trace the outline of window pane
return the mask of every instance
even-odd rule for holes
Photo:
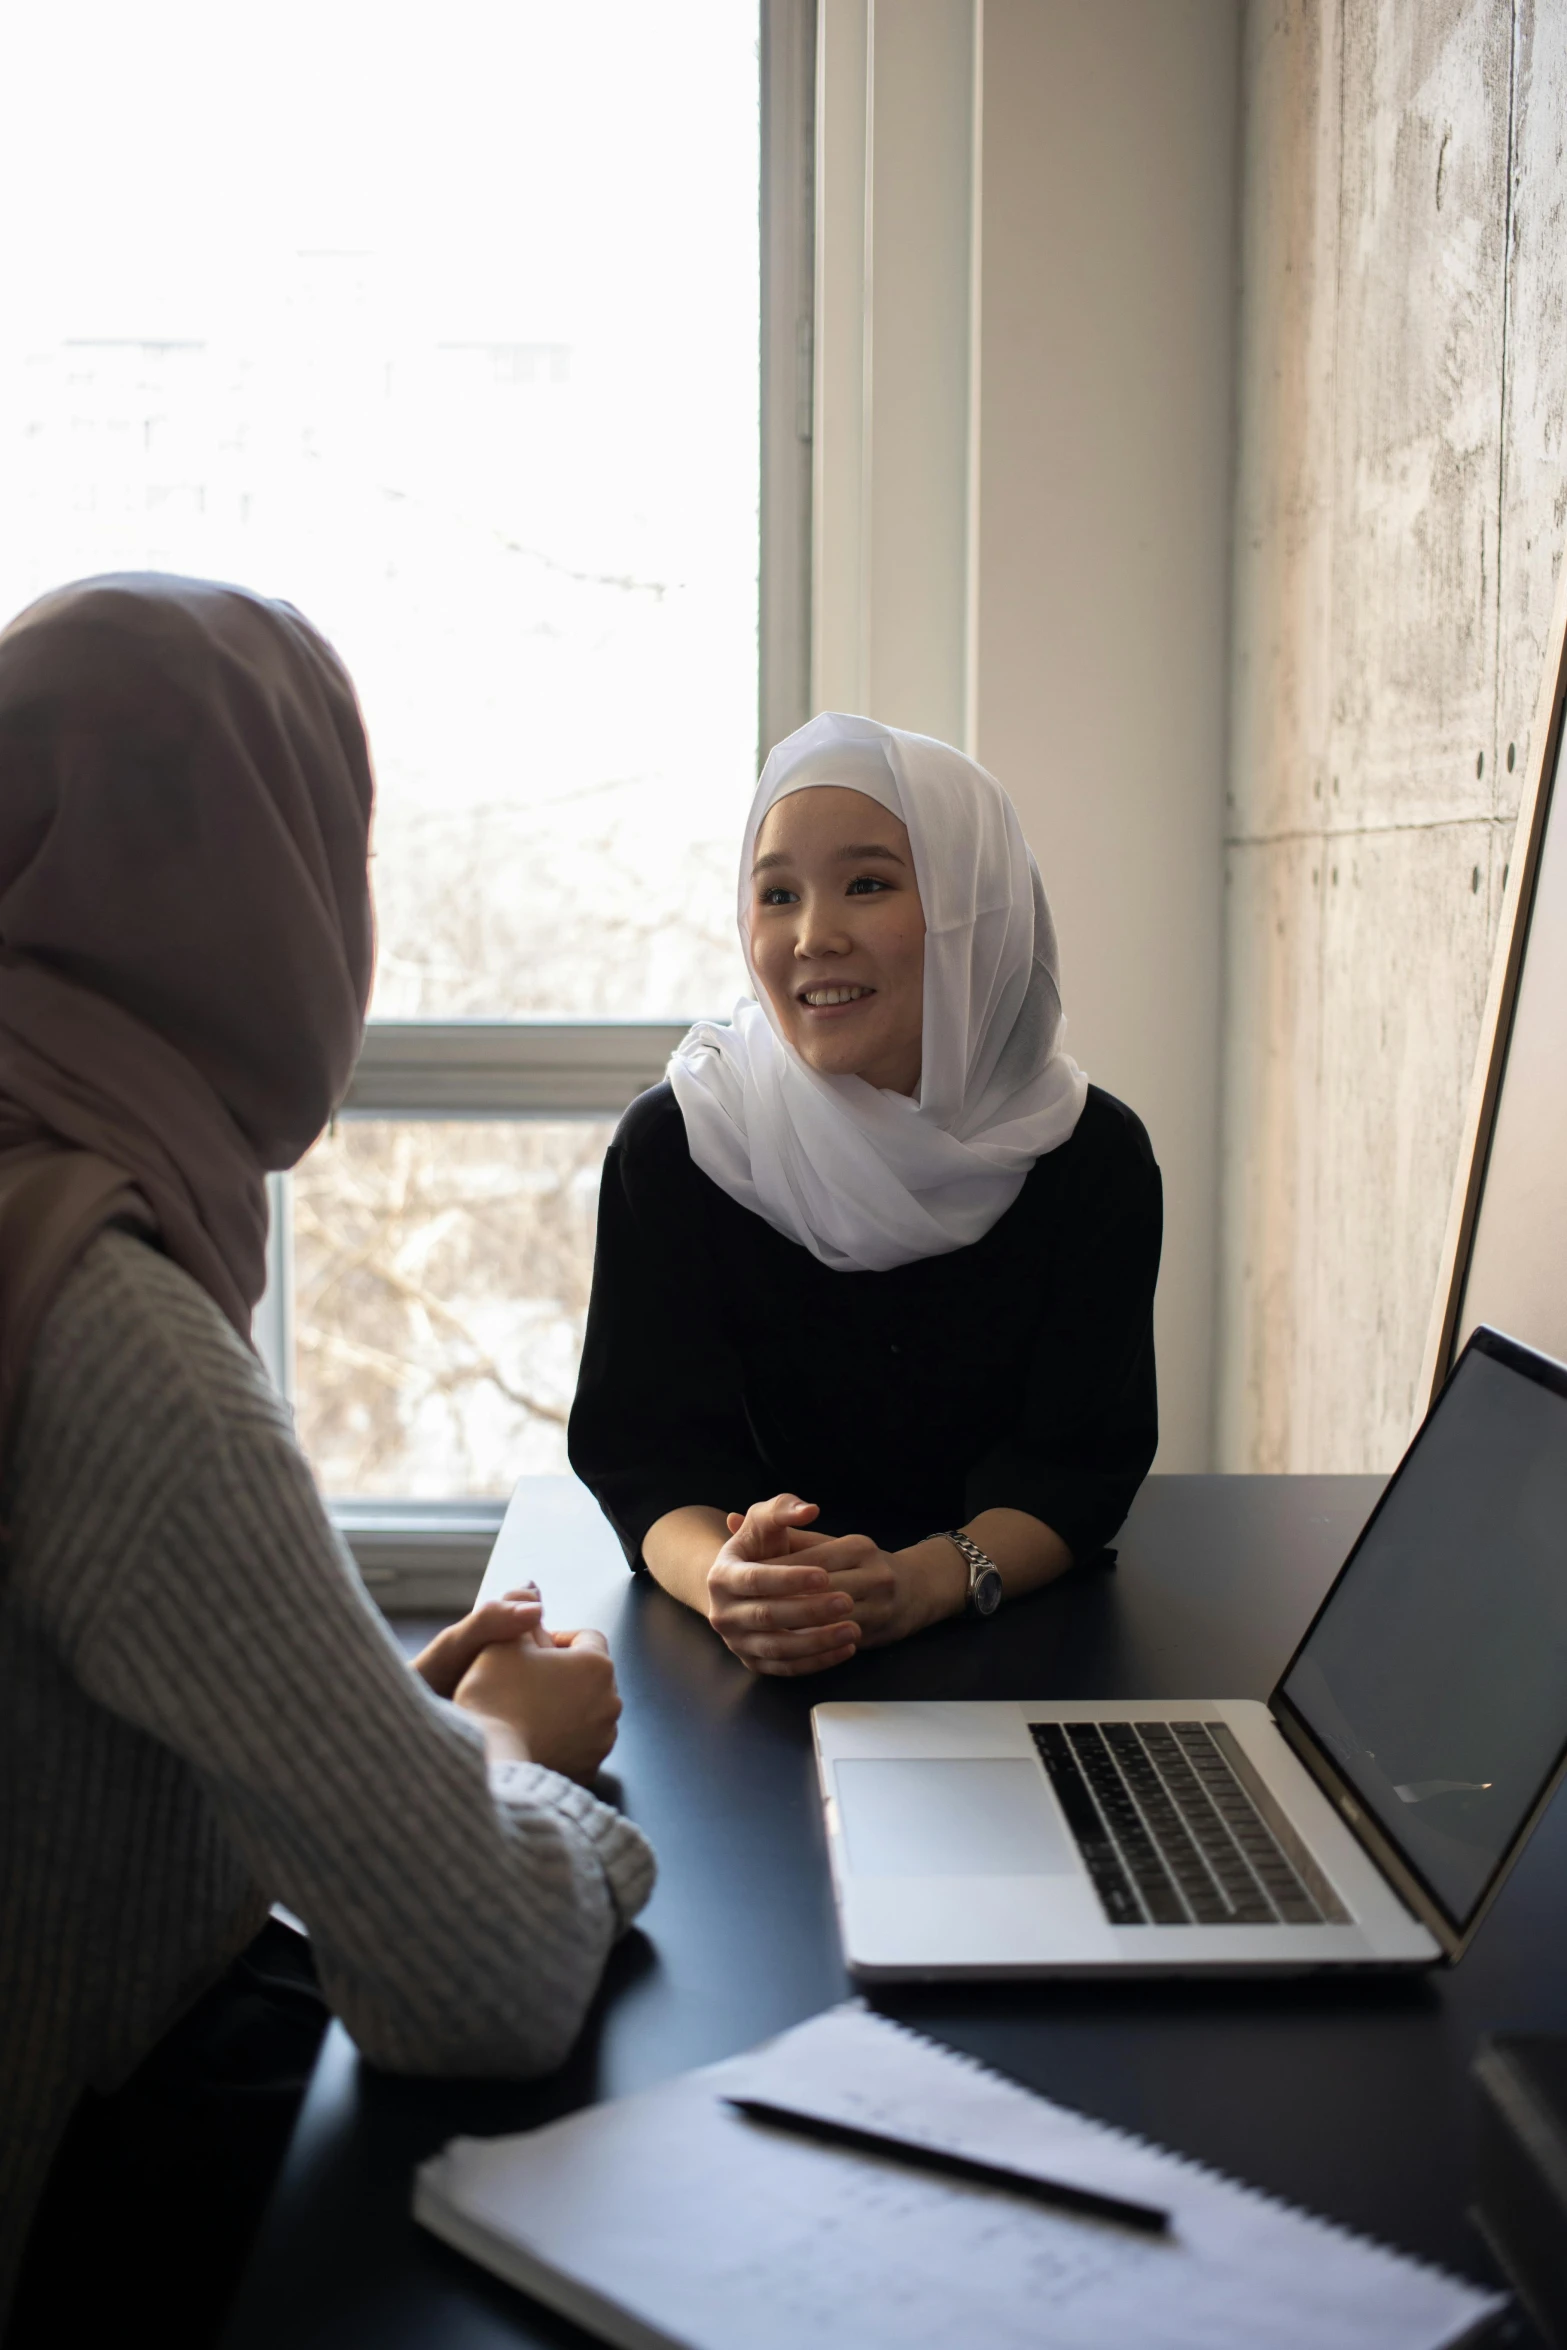
[[[417,1497],[507,1495],[518,1475],[565,1470],[565,1425],[578,1365],[589,1292],[599,1174],[614,1121],[432,1122],[344,1121],[309,1153],[293,1180],[296,1323],[295,1403],[300,1438],[330,1494]]]
[[[4,15],[0,79],[10,95],[0,172],[0,619],[57,581],[115,567],[174,568],[233,578],[296,601],[336,639],[360,682],[379,767],[377,1012],[389,1016],[546,1011],[653,1015],[726,1008],[739,988],[730,863],[755,769],[758,367],[758,93],[755,7],[729,0],[456,0],[421,21],[360,0],[277,0],[264,17],[198,0],[54,0]]]

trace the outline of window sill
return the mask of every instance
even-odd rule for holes
[[[439,1614],[447,1621],[468,1611],[474,1600],[507,1508],[503,1500],[433,1502],[390,1499],[329,1501],[330,1518],[347,1543],[369,1592],[386,1615]]]

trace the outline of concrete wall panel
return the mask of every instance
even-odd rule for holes
[[[1336,383],[1330,821],[1336,825],[1432,823],[1490,811],[1487,753],[1493,715],[1511,26],[1509,10],[1490,0],[1421,0],[1418,6],[1360,1],[1345,7]]]
[[[1239,418],[1236,484],[1232,736],[1227,828],[1233,838],[1266,838],[1305,830],[1320,821],[1332,714],[1330,661],[1339,114],[1325,94],[1337,87],[1337,0],[1275,0],[1247,11],[1242,88],[1244,206],[1240,242],[1241,275],[1252,297],[1242,309],[1238,362],[1245,397]]]
[[[1546,0],[1518,8],[1501,517],[1502,572],[1506,588],[1505,626],[1499,627],[1493,813],[1507,826],[1517,814],[1567,526],[1567,9]]]
[[[1356,1469],[1389,1467],[1407,1440],[1567,516],[1567,11],[1529,0],[1251,0],[1247,26],[1239,463],[1231,744],[1218,1454],[1224,1468]]]
[[[1393,1463],[1408,1437],[1488,974],[1490,821],[1478,820],[1406,831],[1331,836],[1323,847],[1327,885],[1323,902],[1315,1134],[1315,1243],[1303,1392],[1309,1403],[1303,1431],[1293,1442],[1299,1465],[1339,1470]]]
[[[1300,836],[1231,844],[1226,857],[1226,911],[1230,946],[1224,1084],[1229,1147],[1224,1166],[1222,1279],[1219,1324],[1224,1343],[1217,1394],[1216,1453],[1221,1465],[1239,1461],[1270,1473],[1295,1469],[1306,1428],[1295,1403],[1309,1385],[1312,1324],[1295,1306],[1313,1290],[1317,1234],[1316,1104],[1319,1090],[1322,922],[1326,878],[1320,841]]]

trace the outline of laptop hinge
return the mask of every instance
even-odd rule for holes
[[[1433,1901],[1324,1752],[1287,1705],[1278,1704],[1276,1696],[1269,1709],[1275,1726],[1318,1784],[1319,1788],[1405,1905],[1435,1938],[1450,1961],[1459,1955],[1479,1921],[1477,1916],[1466,1932],[1460,1933]]]

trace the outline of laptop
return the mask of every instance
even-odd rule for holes
[[[1475,1332],[1265,1705],[1254,1700],[829,1703],[814,1707],[813,1723],[841,1935],[849,1968],[865,1980],[1426,1966],[1460,1958],[1567,1768],[1567,1367],[1484,1327]]]

